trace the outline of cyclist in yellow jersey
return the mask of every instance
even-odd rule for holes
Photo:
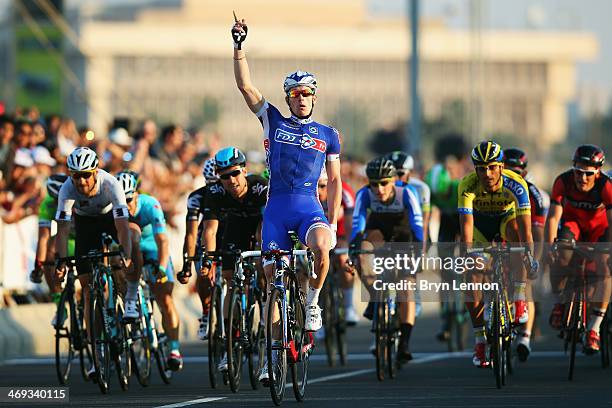
[[[484,141],[473,147],[471,157],[476,170],[463,178],[458,189],[458,209],[460,217],[461,241],[464,247],[470,248],[475,245],[488,245],[499,234],[505,240],[513,244],[528,245],[531,251],[533,244],[531,229],[530,202],[527,184],[521,176],[503,167],[503,152],[500,145],[492,141]],[[475,344],[473,364],[479,367],[489,366],[486,356],[485,318],[484,313],[485,309],[481,290],[474,290],[467,296],[471,301],[466,303],[474,328]],[[524,324],[529,319],[525,295],[526,279],[527,274],[520,259],[521,254],[511,260],[516,266],[514,280],[514,309],[515,323]],[[472,269],[467,276],[468,283],[484,283],[484,270]]]

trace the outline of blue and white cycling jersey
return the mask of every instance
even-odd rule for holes
[[[423,241],[423,218],[418,195],[412,187],[408,186],[396,186],[394,199],[389,203],[384,203],[380,201],[367,185],[357,192],[355,206],[353,213],[352,231],[350,241],[351,241],[359,234],[365,232],[368,222],[368,210],[370,218],[378,218],[377,223],[371,223],[370,228],[374,225],[381,228],[386,227],[390,228],[401,227],[396,223],[400,223],[406,218],[415,240],[418,241]]]
[[[293,116],[289,118],[284,118],[277,108],[266,101],[257,115],[262,124],[264,132],[264,143],[270,175],[269,184],[270,197],[280,193],[293,193],[317,196],[317,183],[326,159],[330,161],[339,159],[340,149],[340,144],[338,131],[332,127],[320,124],[309,119],[299,119]]]
[[[139,225],[141,229],[141,234],[140,249],[145,260],[157,261],[159,257],[157,245],[155,239],[155,235],[159,234],[166,233],[166,223],[162,208],[158,200],[153,197],[146,194],[139,194],[135,215],[130,217],[130,221]],[[173,275],[172,261],[170,259],[165,271],[169,282],[174,282]]]
[[[262,249],[291,249],[292,244],[287,231],[296,231],[300,240],[305,244],[308,232],[317,227],[328,227],[329,224],[317,196],[317,183],[326,161],[339,160],[340,142],[338,131],[332,127],[320,124],[309,119],[300,119],[293,116],[289,118],[283,117],[277,108],[267,101],[256,115],[262,123],[264,134],[264,144],[270,176],[268,200],[263,216]]]

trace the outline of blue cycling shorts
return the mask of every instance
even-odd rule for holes
[[[316,227],[322,227],[329,228],[329,223],[317,196],[284,193],[269,197],[263,216],[262,239],[262,250],[269,250],[273,249],[292,250],[292,242],[288,233],[290,231],[295,231],[300,241],[306,245],[306,238],[309,231]]]

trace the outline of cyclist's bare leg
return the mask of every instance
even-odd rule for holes
[[[140,249],[141,232],[139,226],[134,223],[129,223],[131,245],[132,247],[132,251],[131,255],[132,261],[131,265],[127,268],[125,276],[127,283],[126,299],[136,299],[139,283],[141,271],[143,264],[143,258]]]
[[[51,295],[62,292],[61,283],[55,279],[55,269],[54,265],[43,265],[43,273]],[[55,259],[55,236],[50,237],[47,245],[46,262],[51,261]]]
[[[85,324],[90,342],[92,338],[89,328],[91,327],[89,319],[90,302],[89,299],[90,295],[89,290],[89,285],[91,281],[91,274],[86,274],[82,275],[79,275],[78,278],[80,284],[83,289],[82,291],[84,304],[84,316]]]
[[[274,282],[275,267],[275,263],[273,262],[269,264],[264,264],[264,271],[266,279],[269,283],[266,287],[267,297],[264,306],[264,311],[263,320],[267,319],[269,307],[270,307],[269,301],[270,297],[270,293],[272,288],[272,282]],[[274,340],[280,340],[280,326],[279,322],[280,316],[278,313],[278,309],[274,307],[274,314],[272,318],[272,332]]]
[[[526,300],[526,292],[527,272],[523,260],[523,253],[515,253],[510,255],[510,266],[512,271],[514,271],[513,281],[514,285],[514,300]],[[515,218],[506,225],[506,236],[508,243],[512,246],[521,245],[520,241],[518,224]]]
[[[309,287],[306,298],[306,306],[314,305],[318,303],[318,299],[319,293],[325,281],[329,268],[330,260],[329,253],[330,255],[331,232],[328,226],[316,226],[307,233],[306,240],[306,244],[314,255],[314,271],[317,276],[316,279],[311,278],[309,281]]]
[[[208,269],[201,269],[198,273],[196,279],[196,286],[197,292],[201,302],[203,315],[208,315],[210,307],[212,288],[212,277],[214,272],[212,267]],[[207,270],[208,274],[203,275]]]
[[[355,277],[353,272],[353,268],[348,265],[349,258],[347,253],[334,256],[335,269],[339,275],[339,282],[340,286],[343,291],[344,307],[348,308],[353,306],[353,292]],[[342,248],[348,245],[347,241],[344,239],[339,239],[337,246]]]
[[[590,314],[587,329],[599,333],[599,328],[609,304],[610,297],[612,293],[612,283],[608,264],[609,254],[598,254],[595,259],[596,266],[596,270],[592,277],[593,294],[589,306]]]
[[[154,283],[151,288],[153,292],[162,316],[162,326],[170,341],[174,340],[178,342],[179,334],[180,320],[172,297],[172,293],[174,286],[174,282],[166,282],[162,283]]]

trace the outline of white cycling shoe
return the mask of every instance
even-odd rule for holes
[[[353,307],[347,307],[345,310],[345,320],[348,326],[355,326],[359,320],[359,316],[358,315]]]
[[[306,307],[306,312],[305,331],[315,331],[319,330],[322,326],[321,308],[317,305],[311,305]]]
[[[208,337],[208,316],[206,315],[202,315],[202,316],[199,320],[200,323],[197,335],[200,340],[206,340]]]
[[[126,300],[125,301],[125,309],[123,317],[124,320],[136,320],[140,317],[137,302],[136,300],[128,299]]]

